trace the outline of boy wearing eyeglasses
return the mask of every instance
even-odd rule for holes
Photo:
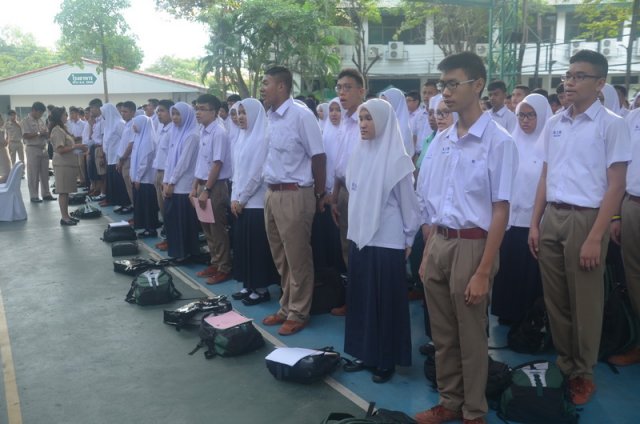
[[[450,111],[458,113],[458,120],[434,138],[425,156],[421,171],[426,173],[419,186],[423,218],[430,228],[420,270],[431,320],[432,337],[436,350],[437,385],[439,390],[439,405],[417,414],[416,419],[419,424],[435,424],[462,419],[464,423],[484,423],[488,408],[485,393],[488,371],[487,305],[492,280],[498,268],[498,252],[508,221],[512,185],[517,167],[517,151],[511,135],[481,110],[479,99],[486,81],[486,69],[481,58],[469,51],[446,57],[437,68],[442,72],[440,86],[444,102]]]
[[[544,149],[544,163],[537,189],[528,242],[532,254],[539,260],[545,301],[554,345],[558,354],[557,365],[568,378],[572,402],[578,405],[587,403],[597,388],[593,380],[593,369],[597,361],[601,334],[604,298],[603,271],[609,238],[609,223],[618,212],[625,189],[627,162],[631,159],[629,131],[623,119],[606,109],[598,100],[598,96],[606,81],[608,62],[602,54],[588,50],[581,50],[570,58],[570,67],[563,80],[566,99],[571,106],[550,119],[541,136]]]

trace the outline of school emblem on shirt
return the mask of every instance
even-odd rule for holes
[[[562,130],[557,130],[557,129],[552,131],[552,137],[560,137],[562,134]]]
[[[451,147],[449,146],[443,146],[441,150],[441,154],[444,155],[449,155],[451,151]]]
[[[350,189],[352,191],[356,191],[357,189],[357,184],[356,182],[352,182]]]

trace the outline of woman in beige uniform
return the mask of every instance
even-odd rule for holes
[[[69,216],[68,209],[68,205],[69,193],[76,192],[77,188],[76,180],[78,173],[78,161],[76,155],[84,152],[88,149],[83,143],[75,144],[74,137],[68,131],[65,125],[68,117],[65,108],[54,108],[51,113],[49,120],[50,126],[50,139],[54,149],[53,164],[56,188],[61,215],[60,224],[64,226],[76,225],[77,221]]]

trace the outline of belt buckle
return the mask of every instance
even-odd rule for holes
[[[442,229],[442,234],[446,241],[450,239],[449,232],[449,228],[447,227],[441,227]]]

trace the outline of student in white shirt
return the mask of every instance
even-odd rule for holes
[[[506,90],[507,92],[506,85],[503,81],[493,81],[489,83],[487,89],[489,94],[489,98],[492,108],[486,113],[489,113],[492,119],[505,128],[511,134],[516,128],[517,121],[516,120],[516,115],[505,106]]]
[[[320,103],[316,108],[316,110],[318,117],[319,124],[322,131],[324,132],[324,128],[325,126],[329,121],[329,104],[325,102],[324,103]]]
[[[241,291],[232,294],[233,299],[240,300],[249,307],[271,300],[267,286],[280,282],[280,277],[276,269],[270,249],[265,227],[264,212],[264,200],[267,188],[262,173],[268,150],[267,131],[267,117],[263,106],[257,99],[247,98],[237,103],[239,134],[236,146],[235,159],[238,166],[234,166],[233,185],[231,197],[231,211],[235,218],[233,237],[233,260],[234,278],[244,286]]]
[[[82,143],[84,129],[87,123],[79,118],[79,110],[76,106],[69,107],[69,119],[67,122],[67,128],[73,137],[76,143]],[[79,170],[79,182],[81,186],[88,186],[88,178],[86,174],[86,154],[79,154],[77,155]]]
[[[201,222],[202,229],[205,235],[211,257],[210,265],[204,270],[197,273],[197,277],[207,277],[207,284],[218,284],[230,279],[232,269],[230,239],[227,229],[227,211],[230,205],[228,181],[232,174],[231,150],[228,135],[221,120],[217,116],[221,103],[217,97],[209,94],[205,94],[198,97],[196,101],[196,120],[201,124],[199,149],[195,170],[195,178],[190,196],[197,202],[196,207],[204,209],[209,201],[213,211],[215,223]]]
[[[106,157],[107,163],[106,186],[106,200],[100,204],[104,206],[111,205],[121,207],[130,205],[130,200],[127,194],[122,175],[117,171],[116,167],[118,162],[117,157],[118,147],[124,130],[125,124],[120,114],[114,105],[110,103],[106,103],[100,108],[103,119],[104,136],[103,139],[103,147]]]
[[[630,111],[625,118],[630,130],[632,147],[632,159],[628,166],[626,178],[626,194],[622,202],[620,213],[612,219],[611,230],[612,240],[621,245],[626,285],[631,303],[637,317],[640,317],[640,245],[638,241],[640,237],[640,109],[636,109]],[[619,366],[625,366],[640,363],[640,344],[637,344],[628,351],[607,358],[607,362]]]
[[[170,108],[170,112],[173,123],[165,166],[163,185],[165,228],[168,246],[168,256],[180,260],[184,259],[191,255],[197,255],[200,251],[198,240],[198,234],[200,227],[195,210],[189,199],[189,195],[192,189],[195,167],[198,155],[199,133],[194,110],[192,106],[184,102],[179,102]]]
[[[282,278],[282,295],[278,312],[263,319],[264,325],[281,325],[277,333],[284,336],[295,334],[303,329],[308,323],[314,284],[314,271],[310,241],[312,222],[316,211],[323,212],[327,201],[326,186],[326,157],[323,150],[321,133],[316,117],[306,105],[298,105],[291,97],[293,82],[292,74],[287,68],[276,66],[266,71],[262,82],[261,95],[268,106],[269,131],[268,135],[269,147],[264,169],[264,177],[268,187],[265,199],[265,218],[267,235],[275,264]]]
[[[446,57],[437,67],[442,73],[440,83],[444,100],[449,109],[459,113],[459,118],[455,124],[436,136],[425,156],[421,171],[425,172],[424,183],[420,185],[423,202],[423,219],[430,227],[421,267],[436,354],[437,383],[440,397],[438,405],[416,415],[417,423],[430,424],[462,419],[469,423],[484,423],[488,408],[485,393],[488,370],[487,312],[491,282],[498,268],[498,251],[507,225],[513,180],[517,166],[517,151],[511,135],[481,110],[479,99],[486,81],[486,70],[482,59],[473,53],[464,52]]]
[[[132,129],[134,116],[138,113],[135,103],[131,101],[124,101],[120,110],[121,116],[125,122],[125,126],[122,132],[122,136],[117,146],[117,151],[116,155],[117,161],[116,169],[121,176],[125,186],[126,194],[130,203],[121,204],[123,208],[114,208],[114,212],[124,214],[131,213],[133,209],[133,193],[130,175],[130,158],[135,134]],[[139,113],[144,114],[141,110]]]
[[[421,107],[421,103],[420,94],[416,91],[412,91],[407,93],[405,97],[410,116],[409,122],[411,131],[413,138],[413,143],[415,150],[414,157],[419,154],[417,142],[418,140],[418,135],[423,132],[424,127],[428,127],[428,113],[424,113],[425,109]]]
[[[155,187],[155,172],[152,165],[155,156],[156,142],[156,135],[152,119],[143,114],[133,118],[132,130],[134,134],[134,140],[131,155],[130,176],[133,187],[134,202],[135,206],[134,213],[134,228],[144,230],[138,234],[138,238],[157,237],[157,229],[160,225],[158,218],[158,208]]]
[[[89,104],[89,119],[86,131],[87,136],[86,143],[89,147],[89,154],[87,160],[88,173],[91,183],[92,189],[90,193],[95,201],[103,201],[106,197],[106,170],[107,164],[102,145],[103,134],[102,119],[100,109],[103,105],[102,101],[97,98],[91,100]],[[84,133],[83,134],[83,143],[85,142]]]
[[[347,310],[345,326],[345,352],[359,359],[354,365],[345,367],[345,371],[354,371],[366,368],[372,369],[374,383],[384,383],[392,377],[396,366],[411,366],[411,336],[407,290],[406,285],[400,284],[398,278],[405,274],[405,261],[410,252],[414,236],[419,227],[419,210],[413,187],[413,162],[405,150],[395,114],[390,104],[380,99],[372,99],[361,105],[358,110],[362,140],[355,147],[348,165],[346,182],[350,192],[349,210],[350,224],[348,238],[351,242],[347,292]]]
[[[542,296],[542,286],[538,262],[530,255],[527,242],[529,229],[535,196],[536,183],[539,179],[543,161],[543,149],[538,140],[547,121],[553,114],[546,98],[538,94],[530,94],[516,107],[516,115],[518,119],[518,125],[512,134],[518,150],[518,169],[513,185],[513,192],[510,204],[509,229],[505,234],[500,250],[500,269],[495,277],[492,291],[491,312],[499,318],[499,323],[507,325],[517,322],[526,315],[536,300]]]
[[[531,91],[529,87],[525,85],[516,85],[512,91],[511,100],[511,106],[514,111],[517,106]]]
[[[580,405],[588,402],[596,389],[592,373],[597,362],[601,334],[604,297],[603,273],[609,238],[609,222],[618,211],[625,189],[627,162],[631,159],[629,131],[623,119],[601,105],[597,98],[605,83],[608,69],[608,62],[602,54],[588,50],[580,50],[570,58],[570,67],[564,78],[564,90],[571,107],[549,119],[541,137],[544,148],[544,162],[536,195],[529,236],[530,251],[539,259],[545,301],[554,345],[558,354],[557,363],[561,371],[569,377],[569,387],[573,403]]]
[[[410,125],[410,115],[405,96],[403,92],[396,88],[391,88],[381,93],[380,97],[390,103],[395,111],[406,151],[409,156],[413,157],[415,153],[415,145],[412,131]]]
[[[152,165],[156,172],[155,179],[156,198],[162,220],[164,221],[164,209],[163,186],[164,170],[170,139],[171,130],[173,127],[169,110],[175,103],[171,100],[164,99],[159,101],[158,107],[156,109],[156,115],[158,119],[158,125],[156,129],[156,143],[155,156]],[[160,250],[166,251],[168,246],[165,238],[154,246]],[[164,238],[164,230],[160,233]]]

